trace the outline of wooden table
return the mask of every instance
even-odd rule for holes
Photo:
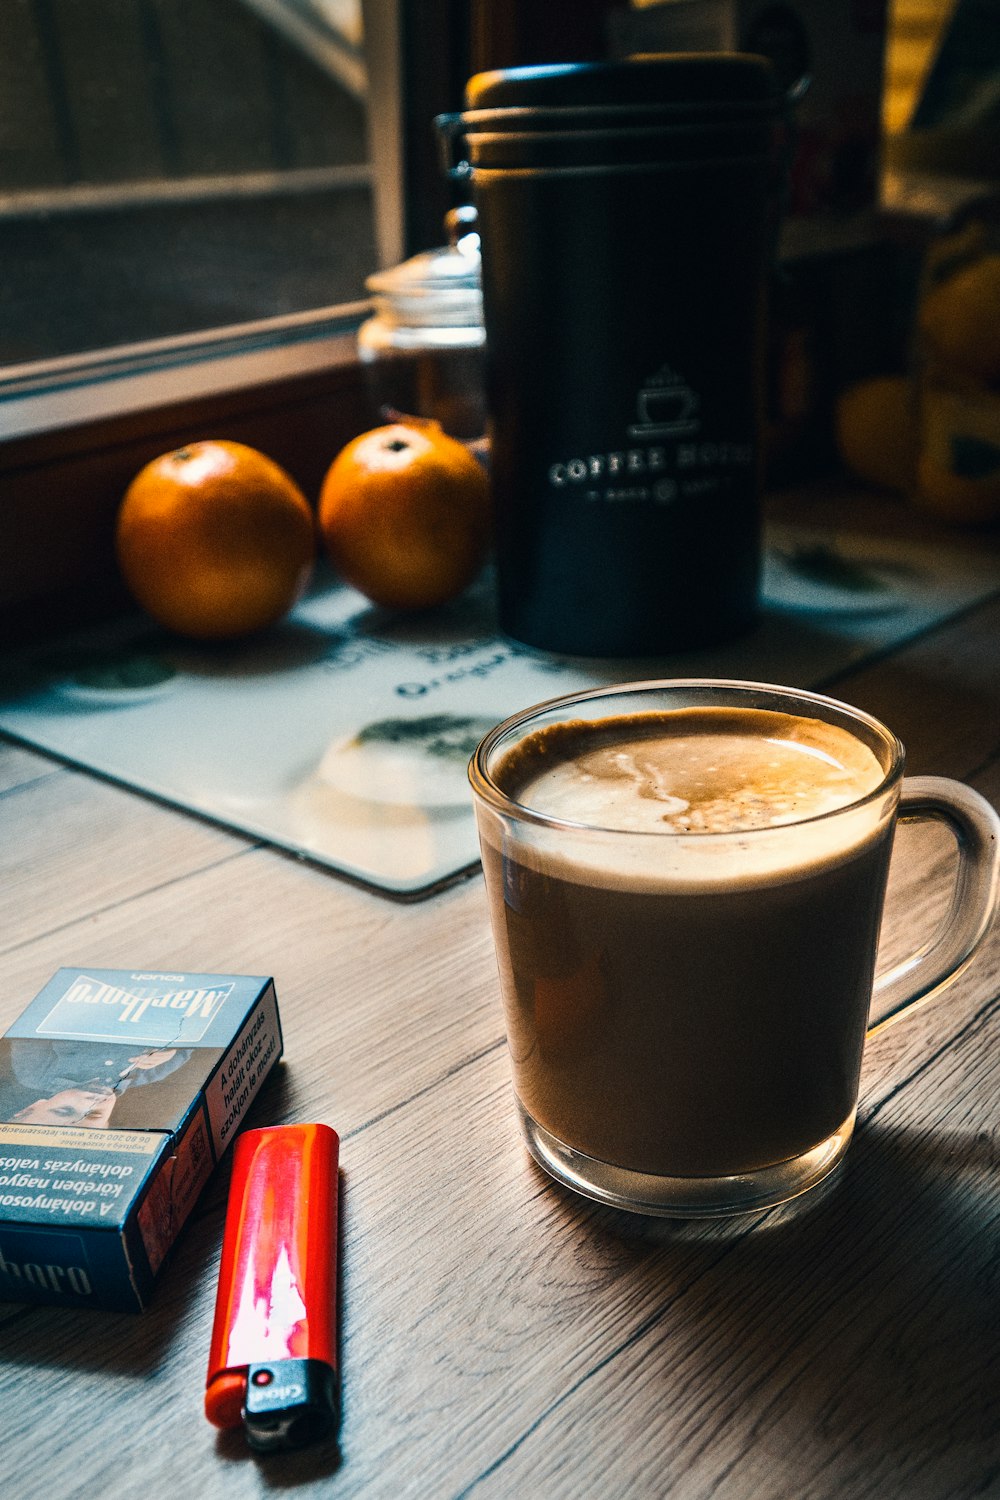
[[[226,1185],[224,1168],[205,1193],[146,1314],[135,1316],[0,1306],[3,1500],[264,1496],[288,1489],[307,1496],[717,1497],[904,1498],[1000,1495],[1000,1124],[1000,931],[940,1003],[875,1038],[866,1055],[859,1132],[836,1184],[813,1203],[728,1230],[634,1219],[579,1201],[546,1180],[517,1138],[484,894],[479,875],[421,904],[401,905],[39,755],[0,744],[2,1028],[61,964],[275,974],[285,1027],[286,1062],[255,1105],[251,1124],[322,1119],[342,1132],[342,1421],[339,1446],[255,1461],[237,1435],[216,1436],[201,1411]],[[833,683],[830,690],[887,720],[909,746],[909,770],[962,777],[1000,805],[1000,599]],[[896,859],[884,944],[895,955],[942,901],[950,866],[946,844],[930,832],[908,836]]]

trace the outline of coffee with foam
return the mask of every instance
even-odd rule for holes
[[[495,782],[512,802],[547,821],[543,831],[528,817],[495,837],[481,824],[483,861],[496,932],[516,1092],[528,1117],[573,1151],[638,1172],[671,1177],[711,1177],[756,1171],[810,1150],[850,1119],[856,1093],[890,847],[893,794],[879,759],[862,739],[832,722],[763,710],[703,707],[548,724],[520,741],[491,769]]]
[[[498,784],[517,804],[567,824],[639,835],[631,841],[599,841],[567,831],[556,854],[546,853],[546,866],[568,878],[607,886],[731,888],[733,881],[774,880],[821,862],[841,859],[878,829],[882,811],[865,800],[884,781],[883,767],[868,746],[837,724],[762,710],[699,708],[640,714],[600,721],[570,720],[535,731],[506,755],[495,772]],[[850,807],[857,810],[832,822],[823,815]]]
[[[517,802],[547,815],[602,828],[667,833],[734,833],[807,820],[858,801],[882,782],[884,769],[869,748],[840,727],[818,720],[760,710],[704,708],[642,714],[603,722],[571,721],[536,732],[507,759],[498,778]]]

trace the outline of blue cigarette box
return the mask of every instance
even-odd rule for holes
[[[283,1048],[274,981],[267,977],[62,968],[50,980],[0,1040],[0,1300],[139,1311],[148,1302],[157,1275],[196,1200]]]

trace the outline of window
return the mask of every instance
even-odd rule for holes
[[[368,94],[360,0],[5,0],[5,45],[0,54],[0,256],[6,269],[0,293],[0,365],[8,366],[194,333],[358,300],[375,261],[372,179],[367,133]]]
[[[435,113],[455,107],[469,69],[467,0],[3,0],[5,45],[0,54],[0,440],[8,441],[148,405],[155,373],[162,373],[155,400],[174,400],[186,394],[179,371],[188,363],[188,397],[344,362],[344,332],[364,315],[364,280],[371,271],[443,240],[443,216],[451,200],[431,125]],[[0,450],[0,472],[12,456]]]

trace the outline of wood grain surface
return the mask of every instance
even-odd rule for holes
[[[1000,1494],[1000,1125],[1000,937],[996,932],[942,1001],[872,1039],[866,1055],[858,1133],[840,1175],[809,1200],[730,1227],[650,1221],[601,1209],[554,1186],[529,1159],[517,1136],[484,895],[479,875],[422,903],[404,906],[18,747],[0,742],[0,1030],[61,964],[275,974],[287,1056],[255,1105],[251,1124],[323,1119],[342,1133],[341,1341],[343,1412],[339,1443],[260,1461],[249,1456],[239,1434],[216,1436],[201,1411],[227,1176],[224,1166],[206,1190],[145,1315],[132,1316],[0,1305],[3,1500],[68,1500],[77,1496],[217,1499],[291,1492],[311,1497],[628,1497],[949,1500]],[[832,692],[883,717],[907,743],[910,770],[962,777],[1000,805],[1000,601],[991,602],[831,685]],[[943,910],[953,856],[933,831],[900,831],[883,938],[886,955],[900,956]]]

